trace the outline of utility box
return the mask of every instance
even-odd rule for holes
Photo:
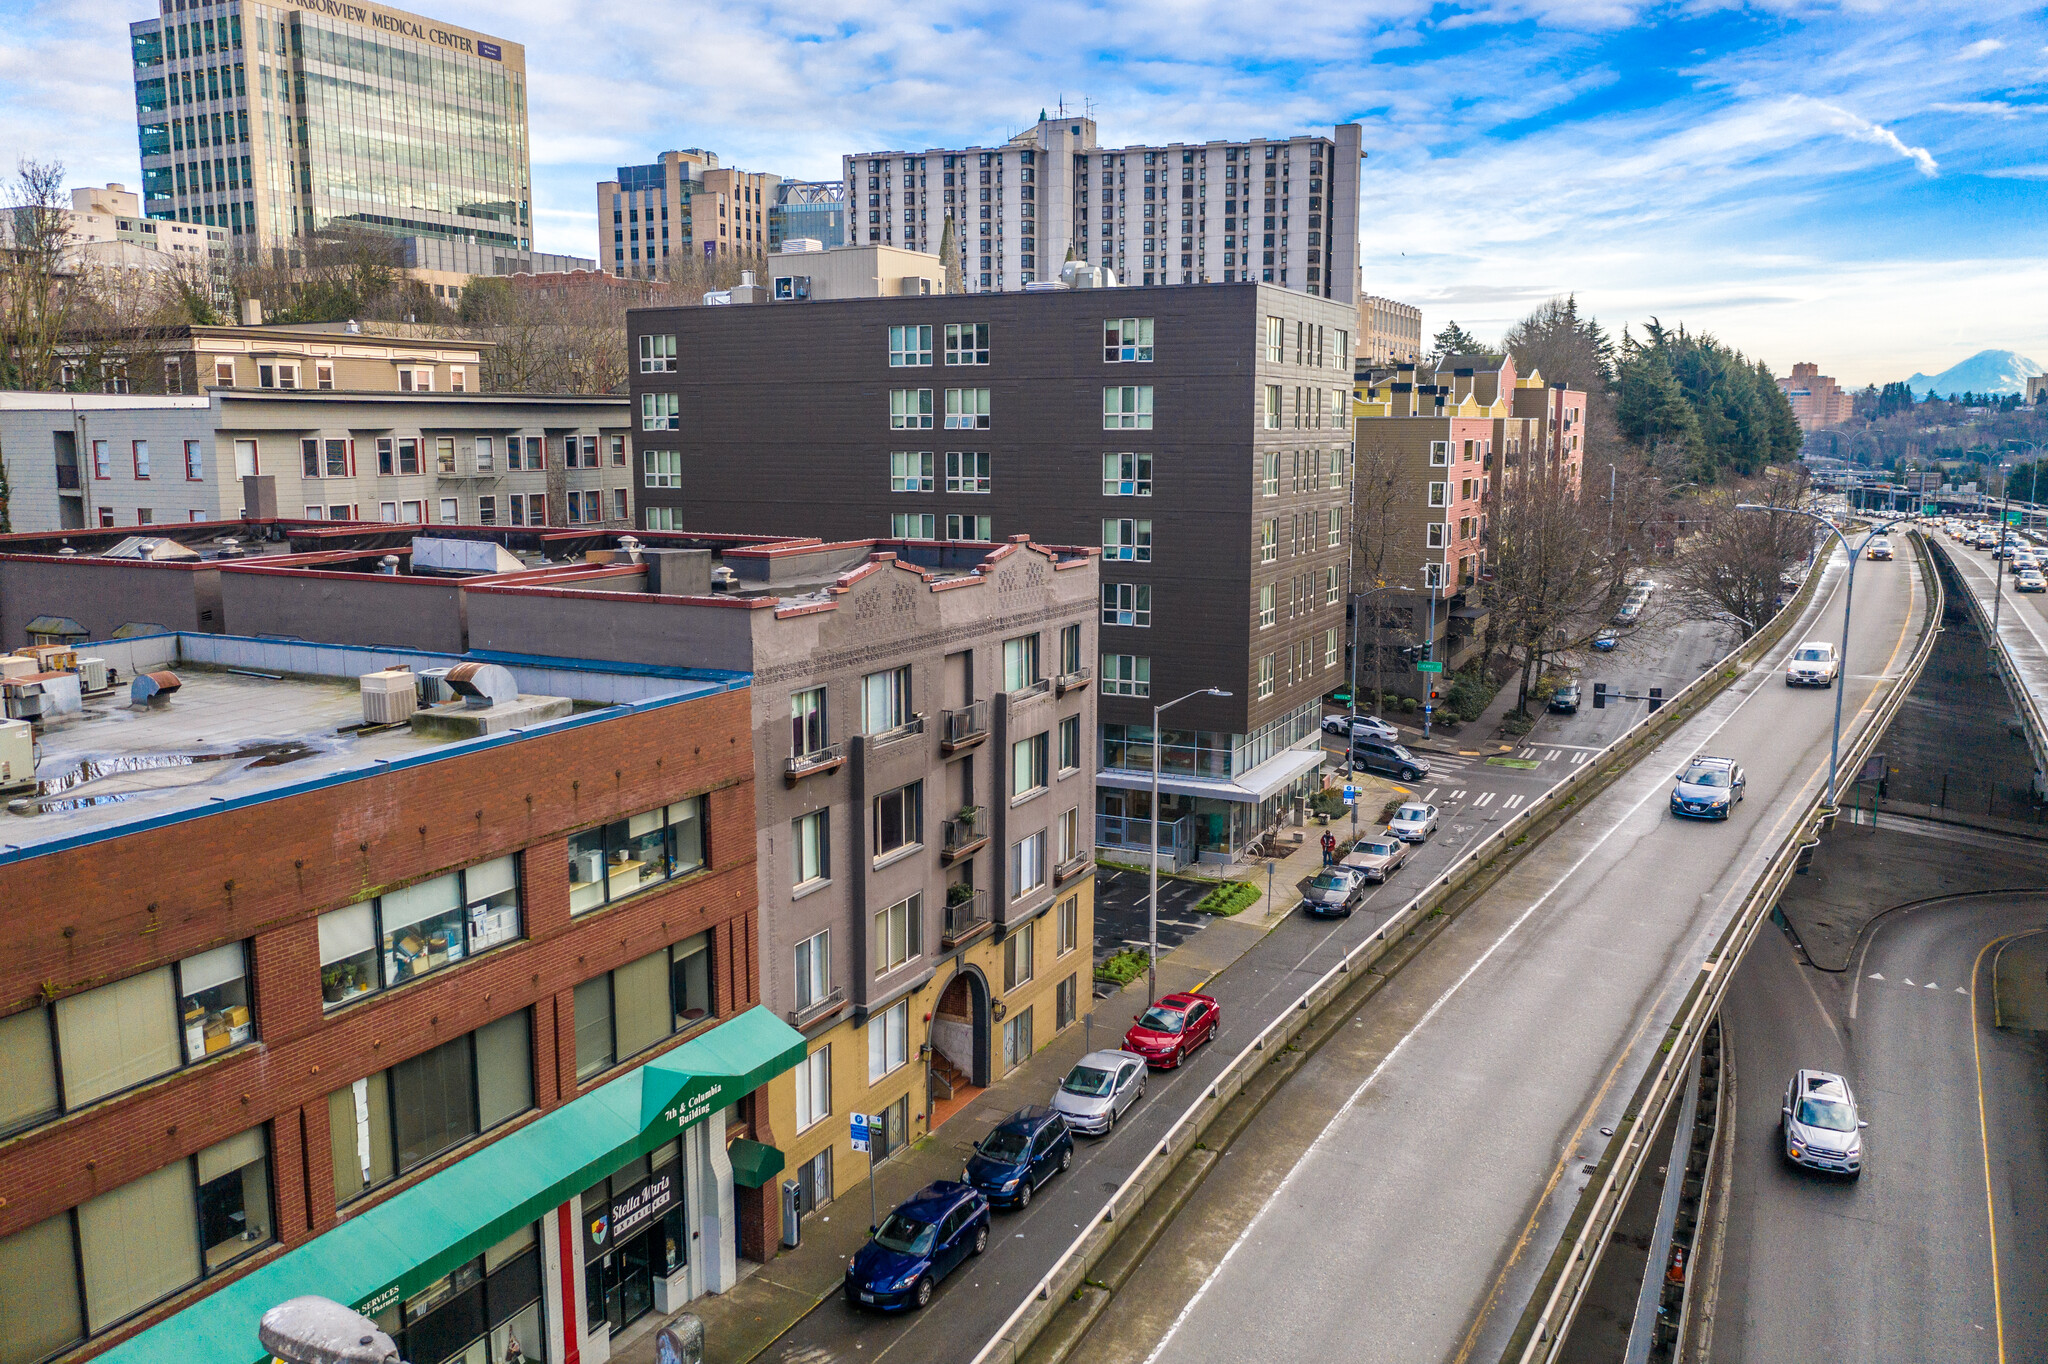
[[[802,1183],[793,1181],[782,1185],[782,1242],[785,1248],[796,1248],[801,1244]]]
[[[415,676],[408,669],[398,668],[361,675],[359,679],[365,725],[389,725],[406,723],[417,708],[417,686]]]
[[[0,720],[0,790],[33,789],[35,785],[35,766],[33,726],[26,721],[11,719]]]

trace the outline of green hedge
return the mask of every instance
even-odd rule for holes
[[[1120,986],[1126,985],[1146,973],[1149,962],[1148,953],[1127,949],[1114,953],[1095,967],[1095,978]]]
[[[1226,884],[1209,893],[1195,907],[1196,911],[1221,916],[1234,916],[1255,902],[1261,896],[1257,886],[1249,882],[1238,881]]]

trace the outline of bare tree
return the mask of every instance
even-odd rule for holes
[[[1590,640],[1627,575],[1628,558],[1607,552],[1603,531],[1606,508],[1583,497],[1578,483],[1562,466],[1533,459],[1500,471],[1487,524],[1487,565],[1493,580],[1485,595],[1489,609],[1488,655],[1499,649],[1521,661],[1518,711],[1524,713],[1547,656],[1579,647]]]
[[[543,291],[515,286],[500,278],[480,277],[463,290],[460,317],[470,336],[494,343],[483,361],[482,386],[490,391],[541,393],[598,393],[623,391],[627,382],[626,311],[636,300],[600,287]]]
[[[1387,579],[1393,545],[1403,523],[1399,513],[1404,485],[1397,456],[1377,434],[1367,436],[1362,428],[1354,453],[1351,522],[1351,583],[1355,611],[1362,613],[1358,622],[1358,644],[1371,650],[1375,706],[1382,704],[1389,631],[1401,632],[1400,616],[1388,614],[1393,585]]]
[[[1752,512],[1736,510],[1738,502],[1788,508],[1798,506],[1804,490],[1804,476],[1775,472],[1740,488],[1718,490],[1694,500],[1688,509],[1695,534],[1681,541],[1671,572],[1672,584],[1696,616],[1725,614],[1740,625],[1745,639],[1756,632],[1774,613],[1786,571],[1807,558],[1815,545],[1813,522],[1789,511]]]
[[[4,265],[0,270],[0,387],[28,390],[51,390],[63,387],[60,342],[70,327],[80,292],[76,285],[68,202],[63,187],[64,167],[58,162],[39,162],[23,159],[7,189]]]

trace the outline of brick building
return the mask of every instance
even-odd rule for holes
[[[1852,393],[1839,387],[1835,379],[1819,374],[1817,364],[1808,361],[1794,364],[1792,375],[1775,381],[1786,396],[1803,431],[1810,432],[1839,425],[1853,416],[1854,402]]]

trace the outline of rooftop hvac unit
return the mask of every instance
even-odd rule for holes
[[[466,709],[487,709],[497,704],[507,703],[517,699],[518,689],[512,674],[500,665],[473,662],[454,666],[447,671],[446,680],[448,686],[464,700]]]
[[[453,700],[454,694],[447,682],[448,666],[420,670],[416,675],[417,681],[416,688],[419,707],[429,707]]]
[[[32,726],[24,720],[0,719],[0,791],[24,787],[33,788],[35,784],[34,740]]]
[[[399,667],[359,676],[365,725],[390,725],[403,723],[417,710],[417,693],[414,675],[407,668]]]
[[[34,659],[18,655],[0,656],[0,680],[4,680],[32,675],[42,670]]]
[[[74,673],[44,672],[10,678],[0,683],[0,695],[4,695],[6,716],[13,719],[46,722],[59,715],[82,711],[82,697],[78,676]]]
[[[160,671],[149,673],[139,673],[131,681],[131,704],[143,705],[166,700],[181,688],[181,681],[176,674],[168,671]]]
[[[57,644],[28,645],[16,651],[17,655],[33,660],[38,665],[36,671],[49,672],[66,671],[76,667],[77,657],[75,649],[67,645]]]
[[[83,692],[89,695],[102,693],[112,688],[113,670],[104,658],[83,656],[78,658],[76,668],[79,675]]]

